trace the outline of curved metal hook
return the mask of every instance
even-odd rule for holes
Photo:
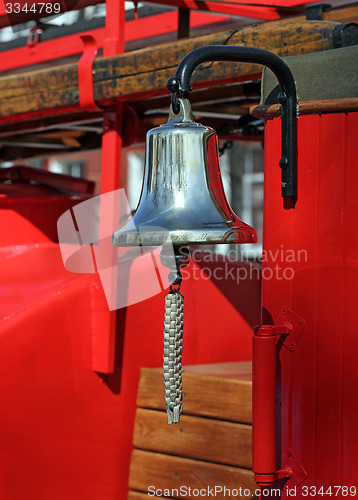
[[[188,98],[191,89],[190,80],[193,72],[198,65],[206,61],[223,61],[254,62],[266,66],[273,71],[277,78],[281,89],[279,96],[279,101],[281,105],[281,157],[279,163],[282,173],[282,195],[286,201],[285,208],[293,208],[297,200],[297,99],[296,86],[291,71],[285,62],[277,55],[269,51],[253,47],[212,45],[198,48],[186,55],[180,63],[173,78],[169,79],[166,87],[177,96],[182,93]],[[173,100],[174,104],[176,96]]]

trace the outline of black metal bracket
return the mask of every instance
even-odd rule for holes
[[[324,11],[329,9],[330,7],[331,9],[331,5],[327,3],[313,3],[315,4],[308,5],[306,8],[306,20],[323,20],[323,15]]]
[[[269,51],[253,47],[212,45],[198,48],[186,55],[179,64],[174,77],[168,80],[167,85],[168,90],[172,92],[172,109],[175,114],[179,113],[179,104],[177,100],[178,94],[188,98],[191,90],[190,80],[193,72],[198,65],[207,61],[223,61],[254,62],[270,68],[276,76],[280,86],[279,102],[281,106],[281,156],[279,163],[282,173],[281,193],[284,199],[284,208],[289,209],[294,207],[297,200],[297,97],[296,88],[292,73],[286,63],[277,55]]]

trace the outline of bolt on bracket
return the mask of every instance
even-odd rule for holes
[[[282,464],[285,464],[284,468],[276,473],[278,479],[284,478],[288,478],[288,479],[282,492],[281,498],[287,498],[291,497],[290,492],[299,486],[307,477],[307,473],[291,448],[289,448],[286,453],[283,453],[282,458]]]
[[[280,343],[291,351],[294,351],[301,337],[303,331],[306,325],[305,320],[298,315],[293,311],[287,307],[283,306],[280,313],[278,318],[278,322],[288,326],[288,335],[282,335],[278,340],[279,344]]]

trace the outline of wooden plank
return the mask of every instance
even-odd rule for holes
[[[183,372],[186,374],[192,374],[204,376],[208,376],[219,377],[229,379],[234,379],[238,380],[252,382],[252,361],[236,361],[234,362],[227,362],[206,364],[190,365],[185,365],[183,368]]]
[[[299,112],[301,115],[305,114],[326,113],[341,112],[358,111],[358,98],[351,97],[353,98],[330,99],[317,101],[307,101],[299,103]],[[253,116],[264,117],[280,116],[281,112],[281,104],[273,104],[271,105],[261,105],[255,106],[250,109],[250,112]]]
[[[96,102],[103,106],[113,104],[116,100],[125,101],[138,100],[138,95],[142,98],[166,93],[166,80],[173,75],[178,64],[184,55],[199,46],[212,44],[247,45],[269,49],[281,55],[286,56],[325,50],[333,48],[332,39],[332,32],[336,24],[324,21],[306,21],[297,23],[285,20],[265,23],[240,29],[178,41],[169,46],[166,44],[135,51],[114,57],[97,59],[94,64],[94,95]],[[77,63],[72,63],[56,67],[0,78],[0,117],[7,117],[18,114],[23,118],[28,114],[38,111],[53,110],[60,108],[78,110],[79,106],[77,71]],[[218,83],[228,83],[259,77],[262,67],[254,64],[227,63],[202,64],[196,71],[192,82],[199,86],[212,86]]]
[[[177,457],[170,456],[158,453],[154,453],[138,450],[133,450],[130,468],[129,485],[131,489],[142,491],[147,493],[150,486],[162,490],[167,489],[171,491],[167,493],[175,498],[198,498],[198,495],[193,494],[193,490],[198,489],[221,487],[224,492],[224,487],[231,490],[247,489],[254,493],[256,489],[253,473],[248,470]],[[181,486],[186,488],[187,495],[180,495],[180,489]],[[216,498],[224,498],[223,494],[218,493]],[[245,495],[245,498],[256,498],[252,495]],[[188,489],[190,487],[190,494]],[[172,491],[176,489],[179,491]]]
[[[184,367],[183,380],[183,389],[184,393],[183,404],[183,414],[202,416],[235,422],[252,423],[252,398],[251,363],[225,363],[218,365],[200,365],[196,367]],[[161,410],[165,410],[163,379],[161,370],[142,368],[138,389],[137,406]]]
[[[356,3],[352,5],[347,5],[344,7],[331,9],[323,12],[323,20],[332,21],[341,23],[348,22],[358,22],[358,6]]]
[[[182,415],[178,425],[168,425],[166,412],[138,408],[136,413],[134,429],[133,444],[136,448],[207,461],[247,468],[251,468],[252,452],[252,427],[248,425],[198,417]]]
[[[135,491],[130,491],[127,496],[127,500],[148,500],[148,494]],[[157,495],[153,495],[154,497],[158,497]],[[173,498],[171,497],[164,497],[167,498]]]

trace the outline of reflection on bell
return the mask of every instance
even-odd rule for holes
[[[190,103],[187,99],[180,99],[180,111],[176,116],[171,109],[168,123],[148,132],[147,137],[145,175],[139,204],[132,220],[125,226],[113,233],[113,243],[118,246],[132,246],[136,245],[159,246],[170,236],[173,246],[182,246],[194,244],[245,243],[256,243],[256,230],[245,224],[234,214],[227,201],[224,191],[219,166],[217,137],[214,129],[194,123]]]

